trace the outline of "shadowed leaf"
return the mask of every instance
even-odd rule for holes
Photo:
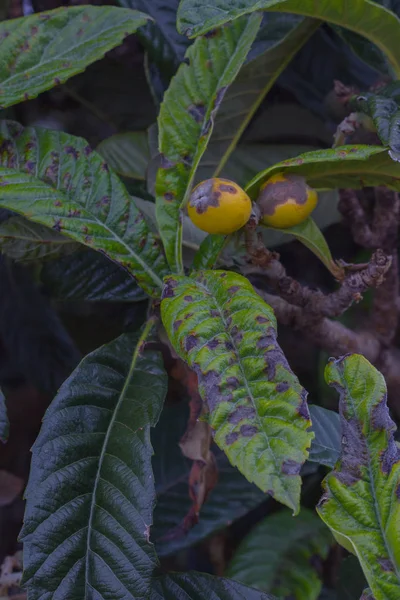
[[[239,545],[228,568],[227,575],[239,581],[275,595],[279,598],[296,598],[296,600],[317,600],[322,587],[322,562],[326,558],[332,542],[332,537],[328,529],[315,513],[303,508],[300,515],[293,519],[289,512],[285,510],[267,517],[255,526]]]
[[[27,502],[23,531],[25,580],[30,600],[37,600],[57,594],[69,600],[121,598],[128,600],[148,597],[152,572],[158,561],[149,537],[155,493],[151,465],[150,429],[158,420],[166,390],[166,377],[159,354],[144,347],[154,323],[149,321],[140,336],[126,334],[88,355],[63,385],[46,413],[41,431],[33,449],[31,473],[26,494]]]
[[[148,136],[146,132],[127,132],[114,135],[104,140],[97,146],[96,151],[102,156],[109,166],[121,176],[142,180],[145,180],[147,166],[149,162],[150,158],[148,143]]]
[[[246,278],[231,272],[219,271],[199,272],[193,279],[186,277],[170,277],[166,279],[161,307],[163,322],[174,349],[198,375],[199,390],[210,411],[209,422],[215,433],[215,441],[224,451],[230,460],[249,480],[298,513],[301,482],[300,470],[308,455],[307,449],[313,436],[308,430],[310,423],[305,391],[291,370],[276,340],[276,321],[272,310],[256,293]]]
[[[0,388],[0,441],[4,443],[7,441],[9,433],[9,422],[7,414],[7,409],[4,394]]]
[[[194,572],[186,573],[172,573],[163,577],[154,580],[153,589],[149,600],[193,600],[276,600],[271,596],[232,580]]]
[[[172,269],[177,272],[182,272],[182,217],[193,183],[197,168],[206,148],[212,132],[216,113],[227,89],[234,79],[245,59],[258,30],[262,18],[259,14],[251,17],[238,20],[233,24],[220,29],[211,36],[198,39],[188,50],[184,62],[180,67],[164,97],[158,120],[159,134],[159,149],[161,153],[160,167],[156,177],[157,218],[168,261]]]
[[[81,300],[93,302],[137,302],[145,300],[147,296],[128,273],[117,264],[98,253],[86,249],[82,249],[71,256],[61,258],[44,264],[41,271],[41,281],[52,297],[64,301],[77,301]]]
[[[362,35],[374,43],[384,52],[396,74],[400,75],[400,49],[397,42],[397,38],[400,21],[395,14],[369,0],[353,0],[350,5],[347,0],[325,0],[317,2],[313,0],[251,0],[247,2],[240,0],[215,0],[213,4],[195,0],[182,0],[178,12],[178,30],[190,37],[205,33],[243,15],[262,10],[293,13],[320,19],[343,27]]]
[[[79,246],[69,238],[48,227],[36,223],[30,222],[25,218],[17,216],[18,217],[12,217],[0,224],[0,248],[2,252],[11,258],[16,261],[25,262],[55,258],[62,254],[74,252]]]
[[[75,240],[102,252],[128,270],[149,295],[159,297],[163,277],[168,271],[161,247],[156,238],[152,235],[142,214],[137,208],[119,179],[97,153],[93,152],[84,140],[64,133],[23,127],[13,122],[2,122],[0,132],[1,147],[0,160],[0,206],[22,214],[31,220],[47,226]]]
[[[335,412],[313,404],[310,408],[310,412],[312,423],[312,430],[315,435],[311,445],[309,460],[333,468],[338,460],[340,453],[341,437],[340,422],[339,415]]]
[[[318,506],[318,512],[340,543],[357,555],[369,585],[376,600],[396,600],[400,595],[400,548],[398,543],[400,515],[400,451],[393,437],[395,426],[390,418],[386,402],[386,386],[383,376],[361,355],[351,355],[329,362],[325,375],[327,382],[340,393],[340,409],[342,433],[342,447],[341,456],[335,468],[324,480],[325,491]]]
[[[108,6],[97,7],[93,6],[75,6],[36,14],[0,23],[0,104],[2,108],[36,97],[40,93],[64,82],[74,75],[83,71],[87,66],[103,57],[105,53],[121,43],[126,35],[133,33],[148,21],[149,17],[140,12]]]

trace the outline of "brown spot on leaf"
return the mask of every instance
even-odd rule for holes
[[[210,312],[210,316],[213,318],[219,318],[220,314],[218,310],[216,309],[212,309]]]
[[[198,342],[198,338],[195,335],[191,334],[185,339],[185,348],[187,352],[188,352],[197,346]]]
[[[54,206],[58,207],[62,207],[63,205],[63,204],[61,200],[57,200],[54,202]]]
[[[283,393],[287,391],[290,387],[288,383],[286,382],[279,382],[276,386],[276,391],[279,393]]]
[[[240,286],[236,285],[232,286],[228,289],[229,294],[230,293],[233,294],[240,290]]]
[[[235,377],[231,376],[226,379],[227,386],[232,389],[237,389],[235,388],[239,387],[240,383],[237,377]]]
[[[176,332],[179,328],[183,322],[183,320],[176,320],[175,322],[174,320],[173,326],[173,330]]]
[[[386,450],[382,452],[380,458],[382,472],[389,475],[391,471],[395,464],[397,464],[400,460],[400,450],[397,445],[393,437],[391,437],[388,442],[388,445]]]
[[[27,172],[31,175],[33,175],[35,172],[35,164],[33,161],[29,160],[25,163],[24,167]]]
[[[164,287],[162,293],[161,299],[170,298],[174,297],[174,290],[177,286],[178,285],[177,281],[171,278],[170,278],[165,282]]]
[[[72,156],[73,158],[77,160],[79,157],[79,151],[78,151],[72,146],[66,146],[65,149],[65,153]]]
[[[213,350],[215,349],[220,345],[220,341],[217,339],[215,338],[211,340],[207,343],[207,347],[211,350]]]
[[[219,35],[220,33],[220,29],[216,28],[214,29],[212,29],[204,34],[204,37],[208,39],[213,38]],[[187,35],[190,35],[188,32]],[[190,31],[191,33],[191,28]]]
[[[241,405],[233,412],[228,416],[228,421],[233,424],[237,424],[243,420],[251,419],[255,418],[256,414],[254,408],[251,406],[245,406]]]
[[[107,172],[109,172],[109,168],[107,164],[108,163],[103,162],[101,166],[102,171]]]
[[[257,323],[261,323],[260,324],[264,323],[268,323],[270,321],[267,318],[261,315],[257,315],[255,319]]]
[[[239,437],[239,434],[236,432],[231,432],[226,436],[225,441],[226,445],[231,445],[235,442],[236,442]]]
[[[310,416],[309,409],[307,401],[307,391],[303,388],[300,394],[301,398],[299,405],[297,409],[299,416],[306,420],[310,420]]]
[[[282,464],[281,470],[283,474],[293,476],[298,475],[300,472],[302,465],[296,461],[291,459],[285,460]]]
[[[87,158],[93,151],[92,148],[88,145],[84,147],[84,153]]]
[[[186,295],[185,297],[184,295],[184,300],[187,302],[191,302],[193,301],[193,297],[190,295]]]
[[[204,382],[205,393],[205,397],[209,408],[211,412],[213,411],[220,401],[220,394],[219,389],[220,377],[217,371],[212,370],[203,374],[197,367],[196,371],[200,380],[202,378]]]
[[[68,213],[68,217],[72,218],[75,217],[79,217],[81,215],[81,211],[78,209],[71,209]]]
[[[386,558],[379,558],[378,556],[377,561],[382,568],[383,571],[386,572],[394,572],[395,570],[393,564],[391,560]]]
[[[247,424],[245,424],[240,427],[240,434],[244,437],[250,437],[254,436],[257,432],[257,427]]]
[[[63,229],[63,224],[61,219],[56,219],[53,225],[53,229],[59,232]]]
[[[196,123],[202,123],[205,117],[206,111],[205,107],[203,103],[197,103],[199,104],[194,104],[189,106],[187,110],[188,110],[189,115],[194,119]]]
[[[373,407],[371,414],[371,424],[374,429],[383,430],[393,430],[394,424],[391,418],[390,419],[387,403],[387,395],[385,394],[383,398]]]
[[[174,197],[174,194],[171,192],[165,192],[164,195],[164,199],[168,202],[169,202],[173,201]]]
[[[174,163],[170,160],[162,153],[160,155],[160,167],[163,169],[169,169],[174,167],[175,165],[175,163]]]
[[[59,85],[61,84],[61,80],[57,77],[55,77],[54,80],[53,79],[55,85]]]

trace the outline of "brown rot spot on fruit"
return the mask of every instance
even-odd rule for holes
[[[188,353],[190,351],[197,346],[198,342],[198,340],[196,336],[192,334],[188,336],[185,341],[185,348]]]
[[[232,185],[222,183],[220,184],[219,184],[218,188],[221,192],[225,192],[233,195],[238,193],[238,190]]]
[[[231,445],[235,442],[236,442],[239,437],[239,434],[236,432],[231,432],[226,436],[225,441],[226,445]]]
[[[189,106],[187,110],[190,115],[197,123],[201,123],[204,119],[206,111],[204,104],[200,103],[196,104],[194,104]]]
[[[291,459],[285,460],[282,464],[281,470],[283,474],[288,475],[299,475],[301,468],[301,464]]]
[[[268,183],[261,190],[258,200],[258,204],[263,215],[274,215],[276,209],[279,205],[284,204],[290,199],[291,201],[301,205],[305,204],[308,198],[307,193],[307,186],[304,178],[299,176],[289,174],[285,176],[285,180]]]
[[[195,208],[195,209],[198,214],[202,214],[207,211],[208,207],[213,207],[217,208],[219,205],[219,199],[222,193],[218,191],[214,191],[214,180],[210,179],[203,182],[196,187],[193,191],[190,198],[190,205]]]

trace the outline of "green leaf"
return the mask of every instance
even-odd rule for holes
[[[310,411],[312,422],[312,430],[315,435],[311,445],[309,460],[333,468],[339,458],[340,453],[341,435],[339,415],[335,412],[316,405],[311,405]]]
[[[9,433],[9,422],[7,414],[7,409],[4,394],[0,388],[0,441],[4,443],[7,441]]]
[[[321,574],[322,561],[326,558],[332,542],[332,537],[328,529],[315,513],[303,508],[300,514],[295,520],[286,510],[268,516],[255,526],[240,544],[228,568],[227,575],[243,583],[273,594],[280,598],[293,598],[297,600],[317,600],[322,587]]]
[[[1,42],[0,59],[0,104],[2,108],[36,97],[40,93],[64,82],[74,75],[83,71],[87,66],[103,57],[105,53],[121,43],[125,36],[133,33],[148,21],[148,16],[140,12],[108,6],[78,6],[63,8],[6,21],[0,23],[0,36]]]
[[[215,433],[215,441],[224,451],[232,464],[261,489],[298,512],[301,481],[300,470],[308,455],[307,449],[313,436],[308,430],[310,423],[305,391],[291,370],[276,340],[276,321],[272,310],[256,293],[246,278],[231,272],[219,271],[205,271],[197,274],[196,278],[182,277],[168,277],[164,288],[161,309],[163,322],[174,349],[198,375],[200,392],[210,411],[209,422]]]
[[[312,218],[308,217],[304,222],[292,227],[283,229],[277,228],[266,228],[272,231],[280,231],[281,233],[291,235],[300,241],[315,254],[333,275],[339,278],[342,276],[342,271],[333,260],[329,247],[321,231]],[[266,243],[268,246],[268,236],[267,233],[264,237]]]
[[[400,516],[399,494],[400,486],[400,451],[393,437],[395,426],[389,415],[386,400],[386,386],[383,376],[361,355],[349,355],[328,363],[325,374],[327,382],[340,393],[340,411],[343,436],[341,457],[335,468],[326,478],[324,483],[325,491],[318,507],[318,512],[340,543],[345,543],[358,557],[371,590],[377,600],[396,600],[400,595],[400,549],[398,531]]]
[[[234,79],[246,57],[259,28],[261,16],[256,14],[248,18],[241,19],[232,24],[217,30],[213,36],[198,39],[188,50],[185,58],[165,95],[158,119],[161,162],[156,178],[157,218],[168,261],[173,271],[182,272],[182,225],[181,221],[199,163],[210,139],[216,114],[228,87]]]
[[[147,132],[124,132],[126,133],[117,134],[105,139],[97,146],[96,150],[104,159],[109,166],[120,175],[126,177],[141,180],[145,180],[147,167],[150,160],[150,154],[148,144],[148,137]]]
[[[391,159],[386,148],[379,146],[352,146],[348,145],[332,149],[307,152],[295,158],[283,161],[259,173],[246,187],[246,191],[253,199],[257,198],[259,189],[264,182],[274,174],[278,172],[288,172],[304,176],[310,186],[319,189],[351,188],[358,189],[364,187],[384,185],[396,191],[400,191],[400,165]]]
[[[148,297],[126,270],[99,253],[84,248],[71,256],[65,257],[45,263],[41,271],[41,282],[52,297],[64,301],[116,302],[138,302],[144,300]]]
[[[231,466],[223,452],[217,448],[213,448],[218,468],[218,481],[202,507],[199,522],[184,536],[172,538],[165,536],[181,524],[191,505],[191,500],[189,496],[188,480],[192,462],[184,457],[178,444],[186,429],[188,417],[188,405],[183,402],[164,408],[159,422],[151,435],[154,449],[153,468],[156,485],[157,501],[154,513],[154,523],[150,534],[159,555],[170,554],[191,545],[224,528],[230,523],[246,514],[265,500],[265,495],[255,486],[249,483],[237,469]]]
[[[55,595],[70,600],[122,598],[129,600],[147,597],[157,557],[149,539],[155,493],[151,465],[150,427],[155,425],[161,411],[167,383],[160,355],[144,346],[155,322],[149,321],[140,336],[126,334],[88,355],[62,386],[45,415],[41,431],[33,449],[31,473],[26,494],[27,502],[23,531],[24,543],[24,575],[30,600],[37,600]]]
[[[246,3],[241,0],[216,0],[213,4],[200,2],[196,0],[182,0],[178,12],[178,31],[191,37],[205,33],[243,15],[261,10],[293,13],[320,19],[346,28],[362,35],[378,46],[386,55],[396,75],[400,76],[400,49],[397,41],[400,22],[396,15],[369,0],[353,0],[350,7],[348,0],[333,0],[317,3],[313,0],[250,0]]]
[[[211,575],[193,572],[186,573],[171,573],[163,577],[154,580],[153,589],[150,600],[193,600],[275,600],[272,596],[266,594],[249,587],[245,586],[238,582],[224,578],[211,576]]]
[[[223,235],[208,235],[203,241],[200,246],[199,249],[194,257],[193,263],[193,267],[195,270],[208,269],[212,268],[215,264],[221,252],[222,252],[228,241],[228,237]]]
[[[143,216],[134,203],[116,174],[108,168],[99,155],[91,150],[85,140],[61,132],[37,129],[29,127],[25,128],[14,122],[0,122],[0,136],[2,151],[0,155],[0,206],[21,214],[30,219],[54,229],[75,240],[102,252],[128,270],[150,296],[159,297],[163,277],[168,271],[162,250],[156,238],[151,233]]]
[[[199,181],[210,177],[219,176],[246,128],[277,79],[299,50],[320,25],[319,20],[309,19],[303,19],[295,26],[290,22],[285,22],[282,26],[282,16],[278,14],[271,14],[268,30],[268,48],[259,56],[242,67],[238,75],[226,93],[219,109],[214,128],[208,147],[199,166]]]
[[[79,246],[69,238],[64,236],[56,231],[45,226],[31,222],[22,217],[16,216],[8,219],[0,224],[0,246],[1,252],[16,261],[27,262],[45,259],[54,258],[62,254],[74,252]]]

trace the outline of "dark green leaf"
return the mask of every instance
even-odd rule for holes
[[[329,530],[314,512],[302,509],[300,515],[295,519],[285,510],[268,516],[254,527],[240,544],[228,568],[227,575],[239,581],[275,595],[279,598],[294,598],[298,600],[317,600],[322,587],[321,574],[322,561],[326,558],[333,539]]]
[[[219,29],[213,36],[198,39],[187,51],[185,61],[180,67],[165,95],[158,120],[159,132],[159,144],[161,155],[161,166],[158,171],[156,180],[157,218],[168,261],[173,271],[182,273],[182,224],[181,220],[191,189],[198,165],[210,139],[216,114],[227,88],[231,84],[244,61],[255,37],[261,21],[261,15],[254,15],[249,18],[240,19],[231,25]]]
[[[295,26],[290,22],[284,22],[284,31],[282,31],[282,16],[278,14],[271,14],[271,19],[267,26],[269,35],[267,49],[259,56],[244,66],[226,93],[218,111],[213,132],[207,149],[199,166],[198,179],[200,181],[207,178],[220,175],[224,167],[246,128],[277,79],[299,49],[319,26],[320,22],[313,19],[303,19]]]
[[[333,468],[339,458],[340,453],[341,435],[339,415],[333,411],[312,404],[310,411],[312,422],[312,430],[315,435],[311,445],[309,460]]]
[[[151,539],[155,543],[158,554],[165,555],[194,544],[226,526],[233,521],[241,517],[265,500],[265,495],[255,486],[249,483],[237,469],[231,466],[223,452],[217,448],[213,448],[218,468],[218,481],[201,510],[199,523],[192,528],[186,536],[171,538],[165,536],[182,523],[191,505],[189,494],[188,481],[191,463],[182,453],[178,444],[186,429],[188,416],[187,406],[181,403],[164,409],[159,422],[153,433],[152,438],[154,450],[153,467],[156,486],[157,502],[154,514],[154,524],[151,531]]]
[[[390,149],[389,154],[395,160],[400,161],[400,108],[398,102],[388,95],[384,95],[384,91],[378,94],[365,93],[358,95],[352,99],[351,103],[354,110],[361,112],[369,116],[372,120],[382,144]]]
[[[22,214],[29,219],[59,231],[77,241],[101,251],[128,270],[148,294],[159,297],[163,277],[168,270],[160,244],[151,233],[143,216],[114,172],[110,170],[97,153],[93,152],[84,140],[64,133],[23,127],[13,122],[1,122],[0,135],[2,151],[0,155],[0,205]]]
[[[210,411],[209,422],[215,433],[215,441],[224,451],[232,464],[261,489],[298,512],[301,481],[299,473],[308,455],[307,449],[313,436],[308,430],[310,424],[306,393],[291,370],[276,340],[276,321],[272,310],[256,293],[247,279],[232,272],[218,271],[199,272],[194,279],[187,277],[170,277],[166,279],[161,307],[163,322],[174,349],[198,375],[200,392]]]
[[[329,247],[321,231],[312,218],[308,217],[305,221],[295,226],[285,229],[273,228],[269,228],[271,232],[279,231],[283,234],[291,235],[300,241],[315,254],[334,276],[340,277],[342,275],[342,271],[333,260]],[[263,236],[268,246],[268,233]]]
[[[194,572],[186,573],[172,573],[163,577],[154,580],[153,590],[151,595],[150,600],[254,600],[273,600],[275,599],[271,596],[232,580]]]
[[[324,480],[325,491],[318,506],[318,512],[340,543],[357,555],[367,580],[376,600],[396,600],[400,595],[400,551],[398,532],[400,509],[399,499],[400,479],[400,450],[394,439],[395,423],[390,419],[386,399],[386,386],[383,376],[361,355],[349,355],[328,363],[325,376],[328,383],[340,393],[340,409],[343,438],[341,456],[335,468]]]
[[[105,53],[121,43],[125,36],[134,32],[148,21],[147,15],[136,11],[122,9],[110,6],[75,6],[77,7],[61,8],[0,23],[0,37],[1,41],[0,58],[0,104],[3,108],[34,97],[40,93],[64,82],[74,75],[83,71],[87,66],[103,57]]]
[[[4,443],[7,441],[9,433],[9,422],[7,414],[7,409],[4,394],[0,388],[0,441]]]
[[[154,23],[149,23],[138,31],[138,36],[148,53],[150,60],[158,67],[160,75],[164,81],[164,85],[168,83],[170,79],[177,69],[184,56],[186,50],[189,44],[187,38],[177,32],[176,25],[176,16],[179,0],[130,0],[118,0],[119,4],[127,8],[136,9],[146,13],[154,19]]]
[[[337,600],[354,600],[360,598],[366,585],[366,583],[364,575],[357,557],[349,555],[350,556],[341,561],[338,578],[337,591]]]
[[[220,254],[227,243],[228,239],[227,236],[221,235],[208,235],[202,242],[197,253],[196,254],[193,261],[193,267],[195,270],[208,269],[213,268]]]
[[[150,160],[150,154],[148,144],[148,136],[146,132],[127,132],[114,135],[104,140],[97,146],[96,151],[102,156],[109,166],[121,176],[142,180],[145,180],[147,167]]]
[[[313,0],[251,0],[247,3],[240,0],[216,0],[213,4],[201,2],[197,0],[182,0],[178,12],[178,30],[190,37],[205,33],[243,15],[262,10],[268,10],[293,13],[320,19],[336,25],[342,26],[362,35],[378,46],[386,55],[395,73],[400,75],[400,49],[397,41],[400,22],[396,15],[369,0],[355,0],[349,5],[348,0],[333,0],[317,3]]]
[[[147,297],[143,290],[138,286],[132,276],[125,270],[99,253],[83,249],[70,256],[61,258],[44,264],[41,271],[41,280],[45,287],[53,298],[65,301],[120,302],[136,302],[145,300]]]
[[[158,420],[166,390],[166,377],[159,354],[144,347],[153,324],[150,320],[140,336],[126,334],[88,355],[61,388],[46,414],[40,434],[33,448],[31,474],[26,494],[27,500],[24,529],[24,574],[30,600],[37,600],[55,595],[70,600],[123,598],[129,600],[148,597],[152,572],[158,561],[149,537],[155,493],[151,465],[150,429]]]
[[[246,187],[247,192],[253,199],[257,198],[260,187],[269,177],[278,172],[288,172],[304,176],[310,186],[319,189],[352,188],[358,189],[363,187],[385,185],[391,189],[400,191],[400,165],[391,159],[386,148],[379,146],[362,146],[344,146],[331,149],[304,153],[298,157],[281,162],[259,173]]]
[[[16,261],[25,262],[54,258],[62,254],[74,252],[79,246],[69,238],[64,236],[56,231],[45,226],[31,222],[22,217],[16,216],[8,219],[0,224],[0,248],[3,254],[5,254]]]

